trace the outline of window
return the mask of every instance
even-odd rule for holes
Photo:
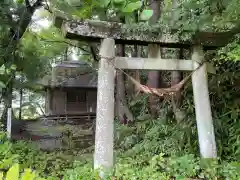
[[[86,102],[86,92],[84,91],[71,91],[67,92],[67,102],[77,102],[79,103]]]

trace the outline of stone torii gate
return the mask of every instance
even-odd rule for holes
[[[197,32],[186,41],[174,40],[173,35],[169,32],[163,34],[159,33],[126,31],[125,25],[120,23],[112,22],[94,21],[90,20],[86,21],[75,20],[72,18],[66,18],[66,16],[59,15],[55,17],[55,26],[62,29],[65,38],[75,40],[101,42],[100,54],[101,58],[99,63],[98,80],[97,108],[94,165],[95,170],[101,166],[105,169],[112,168],[114,164],[113,138],[114,130],[114,92],[115,68],[124,69],[168,70],[187,71],[195,71],[192,75],[192,81],[195,109],[201,157],[206,158],[216,158],[217,154],[210,102],[208,88],[207,72],[214,72],[214,67],[204,62],[204,50],[211,50],[226,45],[231,39],[233,34],[228,32],[220,33]],[[115,57],[115,44],[136,44],[149,46],[149,58],[141,58]],[[173,59],[162,59],[160,55],[160,47],[175,48],[183,48],[192,49],[192,56],[191,60]]]

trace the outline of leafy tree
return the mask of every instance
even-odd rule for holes
[[[3,4],[0,15],[4,17],[4,22],[1,29],[2,33],[0,39],[2,46],[0,50],[2,52],[2,56],[0,60],[1,71],[0,76],[2,91],[2,98],[4,101],[4,109],[2,117],[2,120],[6,120],[6,116],[7,108],[11,108],[12,104],[12,96],[13,88],[22,91],[22,89],[27,88],[33,90],[39,89],[35,85],[37,80],[48,72],[50,68],[51,62],[59,56],[61,57],[62,49],[68,45],[60,40],[62,36],[56,28],[52,27],[46,30],[45,29],[39,32],[34,32],[30,25],[34,25],[33,21],[31,20],[33,15],[36,10],[44,5],[42,0],[39,0],[31,4],[29,1],[5,2],[0,2]],[[49,17],[48,13],[44,13],[41,18]],[[52,40],[50,40],[56,38],[59,42]]]

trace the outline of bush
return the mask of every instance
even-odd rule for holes
[[[64,170],[68,168],[72,168],[73,164],[74,156],[72,151],[70,155],[65,152],[60,152],[58,151],[50,153],[44,152],[36,149],[27,142],[21,141],[16,143],[12,143],[6,140],[4,133],[1,133],[2,135],[0,139],[1,143],[0,148],[0,158],[1,160],[0,165],[0,169],[4,172],[5,172],[14,164],[18,164],[20,169],[19,171],[23,173],[24,169],[29,168],[33,170],[35,170],[43,177],[48,177],[48,179],[52,179],[53,180],[63,176],[64,172]]]
[[[116,166],[114,176],[118,179],[128,180],[141,179],[157,179],[166,180],[174,178],[179,180],[188,178],[199,179],[225,179],[238,180],[240,177],[240,162],[235,162],[229,163],[225,162],[219,163],[215,160],[201,160],[193,155],[187,155],[179,157],[175,157],[165,158],[163,153],[152,157],[145,165],[136,163],[141,159],[140,155],[137,160],[134,156],[134,158],[120,158]],[[72,170],[67,170],[65,175],[63,179],[65,180],[72,179],[70,180],[87,179],[98,179],[97,175],[92,169],[90,164],[85,165],[77,165]],[[108,179],[112,179],[112,173],[111,175]]]
[[[108,176],[115,176],[122,179],[169,179],[174,178],[178,179],[191,178],[199,179],[203,178],[212,179],[216,178],[223,179],[240,179],[240,162],[228,161],[234,157],[228,158],[224,161],[220,159],[218,161],[208,160],[201,160],[198,156],[196,132],[193,127],[189,132],[189,126],[182,124],[179,126],[176,124],[163,124],[159,121],[148,121],[137,122],[133,127],[129,127],[121,125],[116,126],[119,133],[116,139],[116,143],[117,147],[124,147],[117,151],[117,158],[115,172]],[[92,170],[92,158],[91,156],[85,160],[76,160],[75,151],[71,152],[71,155],[67,156],[66,152],[55,152],[49,153],[37,150],[32,147],[26,142],[11,143],[2,135],[0,150],[0,157],[2,160],[0,164],[1,170],[5,174],[11,167],[16,169],[17,164],[19,164],[19,174],[29,174],[29,176],[40,176],[49,180],[53,180],[61,178],[65,180],[94,179],[98,179],[98,174]]]

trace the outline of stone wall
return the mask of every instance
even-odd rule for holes
[[[94,131],[93,122],[95,121],[92,117],[91,119],[79,120],[81,119],[71,120],[72,119],[64,120],[55,120],[43,119],[35,121],[20,121],[14,120],[12,124],[12,138],[16,140],[29,140],[35,145],[39,148],[45,150],[61,149],[78,148],[85,148],[91,146],[94,142]]]

